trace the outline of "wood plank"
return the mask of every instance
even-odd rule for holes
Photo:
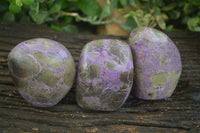
[[[37,108],[27,103],[19,94],[14,86],[8,70],[7,61],[7,56],[13,47],[22,41],[33,38],[42,37],[56,40],[65,45],[72,54],[77,65],[82,47],[89,41],[104,38],[113,38],[127,41],[128,37],[87,35],[77,34],[72,34],[54,31],[42,25],[28,24],[10,24],[0,23],[0,118],[1,122],[0,127],[0,133],[19,132],[60,132],[58,133],[67,132],[85,132],[89,133],[104,132],[110,133],[111,132],[131,132],[137,132],[200,132],[200,51],[200,33],[189,32],[169,32],[167,33],[176,44],[181,54],[183,67],[183,71],[178,85],[172,97],[163,100],[151,101],[147,101],[138,99],[131,93],[128,99],[122,108],[114,112],[101,112],[82,109],[77,106],[75,99],[75,84],[67,95],[56,106],[48,108]]]

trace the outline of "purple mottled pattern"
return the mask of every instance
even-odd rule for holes
[[[138,98],[150,100],[167,98],[171,96],[177,84],[181,74],[182,68],[181,58],[179,52],[177,48],[170,38],[162,32],[152,28],[139,28],[133,31],[130,36],[129,41],[133,54],[135,69],[134,85],[133,89],[135,94]]]
[[[96,40],[89,43],[85,45],[82,51],[79,62],[79,66],[77,80],[76,96],[78,104],[81,107],[87,109],[106,111],[112,111],[117,109],[121,107],[126,100],[129,94],[132,87],[133,77],[133,61],[130,46],[124,42],[118,40],[104,39],[102,40]]]
[[[52,106],[56,104],[65,96],[72,86],[75,74],[75,66],[74,61],[71,55],[67,49],[61,44],[55,41],[49,39],[37,38],[38,39],[33,39],[22,42],[15,47],[8,55],[8,66],[14,82],[17,87],[19,92],[24,99],[28,102],[36,106],[41,107],[48,107]]]

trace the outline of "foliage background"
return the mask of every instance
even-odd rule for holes
[[[130,31],[139,26],[143,26],[154,27],[158,28],[162,30],[171,31],[195,31],[200,32],[200,0],[104,0],[105,4],[102,9],[99,4],[96,0],[0,0],[0,21],[9,22],[33,22],[39,24],[45,24],[56,30],[60,31],[78,33],[78,32],[89,33],[95,33],[96,27],[98,25],[102,25],[114,22],[118,23],[124,30]],[[118,16],[114,18],[113,13],[116,8],[118,11]],[[122,15],[125,19],[125,21],[122,21],[119,19]]]

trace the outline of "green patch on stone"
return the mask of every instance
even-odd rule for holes
[[[154,90],[156,89],[151,89],[153,90],[148,90],[146,94],[149,99],[156,99],[158,95],[156,91]]]
[[[144,58],[144,53],[141,53],[141,56],[140,56],[143,61]]]
[[[152,62],[153,56],[153,55],[151,55],[150,59]]]
[[[136,62],[135,66],[136,76],[139,83],[143,78],[143,74],[142,70],[138,64]]]
[[[84,78],[88,75],[87,74],[84,70],[83,67],[79,67],[78,72],[79,70],[79,75],[81,79],[86,79]]]
[[[163,72],[159,72],[161,73],[156,74],[150,78],[151,82],[155,85],[161,86],[165,86],[167,82],[168,74]]]
[[[123,87],[122,85],[121,90],[126,90],[128,88],[128,84],[123,84]]]
[[[119,56],[120,52],[120,50],[119,45],[111,45],[109,51],[113,54],[117,56]]]
[[[54,87],[57,83],[59,79],[58,78],[59,75],[50,70],[46,67],[44,67],[40,73],[39,73],[37,77],[34,78],[38,80],[38,81],[43,83],[51,87]]]
[[[137,33],[133,38],[131,36],[130,41],[130,42],[134,42],[138,40],[142,37],[142,34],[141,33]],[[138,44],[136,43],[135,42],[133,46],[136,46]]]
[[[167,42],[167,36],[165,34],[158,30],[154,29],[152,29],[154,33],[157,37],[158,38],[164,43],[162,44],[167,44],[168,40]]]
[[[130,71],[129,76],[129,81],[131,81],[131,85],[133,83],[133,79],[134,73],[133,67]]]
[[[101,48],[105,47],[104,44],[105,43],[104,40],[98,40],[96,41],[95,41],[91,44],[94,46],[99,47],[97,48]]]
[[[66,64],[66,60],[62,61],[61,61],[56,58],[52,58],[48,63],[52,68],[56,70],[56,69],[60,69],[64,67],[63,66]]]
[[[23,78],[34,75],[34,74],[38,73],[40,69],[39,65],[37,65],[35,61],[34,61],[32,57],[28,56],[24,56],[24,57],[15,58],[11,58],[10,61],[11,62],[9,62],[15,76],[16,75],[18,77]]]
[[[45,103],[48,102],[47,99],[47,91],[49,90],[42,88],[40,88],[40,91],[33,91],[32,96],[36,98],[38,101],[39,102]]]
[[[124,100],[127,94],[127,92],[117,92],[113,94],[111,99],[109,101],[109,106],[113,107],[110,109],[114,109],[114,110],[120,107]]]
[[[27,88],[29,84],[28,84],[27,80],[22,79],[20,78],[12,77],[14,84],[19,88],[23,90],[26,86]]]
[[[167,59],[166,59],[164,64],[167,65],[167,64],[171,64],[171,59],[169,58]]]
[[[36,44],[36,43],[38,39],[31,39],[29,40],[28,40],[24,43],[29,44]]]
[[[129,74],[129,72],[127,71],[123,72],[122,72],[119,77],[119,80],[124,83],[127,83]]]
[[[55,56],[55,58],[53,58],[43,53],[39,52],[36,52],[32,54],[42,66],[44,66],[48,65],[52,67],[54,69],[60,69],[64,66],[63,65],[67,64],[65,63],[66,61],[65,60],[63,61],[58,60]]]
[[[176,69],[175,69],[171,72],[170,77],[170,81],[172,81],[176,75]]]
[[[102,92],[104,88],[103,86],[102,88],[102,83],[97,84],[94,86],[92,82],[91,82],[89,86],[88,85],[89,91],[88,89],[89,95],[93,96],[97,95],[97,96],[102,93]]]
[[[163,65],[164,61],[163,55],[161,54],[159,58],[159,66]]]
[[[51,100],[56,102],[60,96],[60,94],[56,93],[52,95]]]
[[[164,36],[163,33],[162,33],[157,30],[158,31],[153,30],[155,35],[159,38],[162,38]]]
[[[52,44],[52,43],[45,39],[40,39],[42,43],[42,44],[46,46],[46,48],[50,47]]]
[[[34,97],[36,98],[38,102],[42,103],[46,103],[49,102],[45,95],[46,94],[41,93],[37,93]]]
[[[64,75],[64,81],[67,86],[71,87],[73,83],[75,75],[75,65],[74,61],[72,57],[70,57],[70,60],[69,58],[67,68]]]
[[[44,65],[49,63],[49,61],[53,58],[43,53],[39,52],[36,52],[32,54],[41,65],[44,66]]]
[[[90,74],[89,74],[91,79],[99,77],[100,73],[101,73],[101,69],[100,66],[96,65],[91,65],[89,69],[90,69]]]
[[[181,74],[181,70],[178,74],[176,74],[176,70],[175,69],[171,72],[170,79],[171,83],[170,88],[170,90],[174,90],[179,80]]]
[[[107,61],[106,66],[107,66],[109,70],[114,70],[115,66],[115,64],[108,62]]]

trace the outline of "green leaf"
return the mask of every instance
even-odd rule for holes
[[[181,23],[186,25],[188,20],[190,17],[188,16],[184,16],[184,17],[181,22]]]
[[[177,20],[180,16],[181,13],[179,11],[175,10],[174,10],[170,12],[169,13],[170,19],[172,19]]]
[[[195,6],[200,6],[200,1],[198,0],[188,0],[189,2]]]
[[[200,19],[200,10],[197,14],[197,18],[198,16]]]
[[[110,1],[108,0],[106,0],[106,2],[102,12],[100,16],[100,19],[103,19],[111,15],[110,5],[111,5]]]
[[[100,6],[97,2],[96,0],[78,0],[77,4],[79,8],[85,15],[90,16],[100,16],[101,11],[101,7]]]
[[[65,25],[71,23],[73,19],[73,17],[69,16],[65,16]]]
[[[129,4],[134,7],[136,7],[136,0],[129,0]]]
[[[45,18],[46,20],[49,14],[48,13],[48,11],[43,10],[39,10],[39,12],[38,13],[32,10],[28,12],[30,13],[29,14],[35,23],[36,21],[37,24],[41,24],[45,22]]]
[[[63,31],[63,29],[56,25],[52,24],[51,27],[53,29],[59,31]]]
[[[71,33],[78,33],[78,28],[74,25],[70,24],[68,25],[67,25],[63,27],[62,26],[63,31]]]
[[[157,15],[159,15],[161,14],[160,8],[158,7],[154,7],[153,9],[155,17]]]
[[[127,0],[120,0],[120,3],[123,7],[128,5],[129,3],[129,1]]]
[[[143,18],[144,14],[143,10],[138,9],[135,13],[135,15],[139,18]]]
[[[61,9],[62,5],[62,1],[60,0],[56,0],[54,4],[50,9],[50,14],[59,12]]]
[[[177,7],[183,7],[186,3],[186,1],[180,0],[182,1],[178,1],[177,5],[179,6]]]
[[[4,1],[0,1],[0,14],[2,12],[6,12],[8,9],[9,5],[8,1],[2,0]]]
[[[35,11],[36,13],[39,12],[39,2],[34,2],[34,3],[30,5],[30,9],[31,11]]]
[[[25,5],[30,5],[35,1],[33,0],[21,0],[21,2]]]
[[[166,28],[166,24],[163,18],[164,17],[158,16],[156,16],[156,20],[160,28],[163,30]]]
[[[165,31],[171,31],[173,29],[173,25],[170,25],[166,27]]]
[[[188,28],[192,31],[196,31],[197,30],[198,32],[200,23],[200,18],[196,17],[191,17],[193,18],[189,18],[187,22]]]
[[[112,0],[111,2],[110,9],[112,15],[114,10],[117,6],[118,0]]]
[[[196,11],[196,8],[192,5],[189,3],[185,4],[185,5],[183,10],[186,15],[192,14],[192,13]]]
[[[150,0],[138,0],[141,2],[148,2]]]
[[[176,6],[177,4],[175,2],[168,5],[163,7],[162,10],[166,12],[169,11],[173,10]]]
[[[165,6],[165,2],[164,4],[163,0],[153,0],[155,1],[153,5],[153,2],[152,5],[161,7],[161,8]],[[151,2],[152,0],[148,2],[152,3]]]
[[[21,1],[22,0],[14,0],[16,1],[16,5],[20,7],[23,5]]]
[[[31,22],[31,18],[28,16],[24,14],[23,14],[21,18],[20,17],[20,22]]]
[[[131,32],[131,31],[137,27],[137,24],[133,18],[134,17],[129,16],[131,17],[128,17],[126,21],[124,23],[120,24],[121,27],[126,30]]]
[[[21,12],[21,7],[17,6],[15,2],[12,2],[9,7],[9,9],[12,13],[16,14],[20,12]]]
[[[6,22],[14,22],[15,21],[15,17],[14,14],[8,11],[9,12],[6,12],[3,16],[3,21]]]
[[[65,1],[67,0],[61,0],[61,4],[62,6],[61,7],[62,9],[67,8],[68,4],[66,3],[69,3]]]
[[[196,26],[198,27],[194,27],[194,31],[199,32],[200,32],[200,26]]]

